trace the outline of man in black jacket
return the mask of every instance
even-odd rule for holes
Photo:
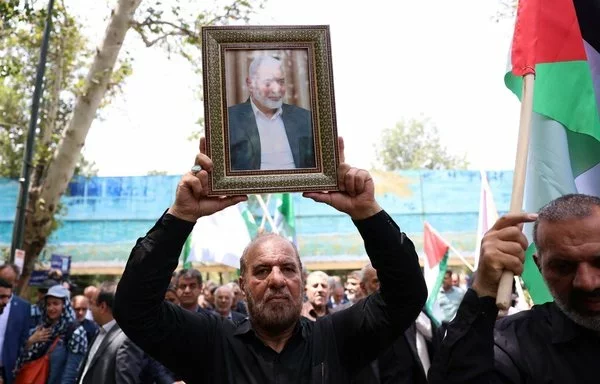
[[[300,316],[303,289],[301,260],[294,245],[284,238],[273,234],[259,236],[248,245],[240,260],[240,284],[248,300],[249,318],[237,324],[210,314],[188,312],[164,301],[164,295],[182,248],[197,219],[245,200],[246,196],[207,198],[208,178],[213,166],[212,161],[201,152],[195,161],[203,170],[190,172],[183,176],[177,190],[175,202],[144,238],[139,240],[133,249],[117,293],[115,315],[122,328],[134,342],[188,383],[348,383],[350,377],[365,366],[402,334],[418,315],[426,299],[426,288],[413,244],[375,201],[373,181],[369,173],[343,163],[343,148],[339,148],[342,161],[338,169],[340,192],[322,193],[318,192],[304,193],[305,197],[325,203],[350,216],[364,240],[367,252],[379,274],[381,286],[380,291],[360,301],[350,308],[312,322]],[[356,353],[355,345],[361,345],[360,353]]]
[[[482,240],[481,253],[477,275],[471,289],[466,293],[455,318],[448,326],[446,335],[429,372],[429,383],[598,383],[598,358],[600,354],[600,233],[600,198],[578,194],[561,196],[541,209],[538,214],[510,214],[500,218]],[[535,260],[555,301],[543,304],[496,321],[498,311],[494,302],[499,281],[504,268],[519,275],[523,270],[524,251],[529,243],[521,230],[523,223],[534,221],[533,239],[537,249]]]

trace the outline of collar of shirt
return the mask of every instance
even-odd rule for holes
[[[116,324],[116,320],[112,319],[114,320],[112,320],[101,326],[99,331],[102,333],[107,334]]]
[[[250,98],[250,102],[255,116],[258,115],[267,120],[273,120],[282,115],[282,107],[279,107],[274,115],[271,117],[266,116],[254,103],[252,99],[253,98]]]
[[[258,337],[252,326],[250,319],[246,318],[240,322],[239,322],[233,334],[236,336],[251,335],[258,339]],[[296,324],[293,334],[293,337],[300,332],[300,333],[304,339],[307,339],[308,335],[307,325],[302,321],[301,317]],[[306,319],[307,322],[311,320]]]
[[[593,334],[593,332],[588,330],[577,324],[565,315],[555,303],[552,303],[550,311],[550,317],[552,337],[552,343],[554,344],[565,343],[571,341],[588,333]]]

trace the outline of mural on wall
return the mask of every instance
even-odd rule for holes
[[[85,264],[90,267],[94,266],[123,265],[135,241],[146,233],[172,202],[179,176],[142,176],[138,177],[109,177],[81,178],[71,183],[67,194],[62,200],[67,214],[61,218],[61,226],[51,237],[45,252],[48,258],[54,253],[72,256],[74,266]],[[409,234],[420,250],[424,219],[428,221],[458,249],[468,253],[473,251],[479,203],[480,183],[480,171],[416,171],[386,172],[374,171],[377,197],[383,208],[392,215],[403,231]],[[348,217],[327,206],[302,198],[301,194],[294,194],[297,234],[300,251],[304,258],[315,260],[335,260],[339,258],[351,259],[364,256],[364,248],[354,226]],[[10,247],[18,188],[17,181],[0,178],[0,248]],[[508,210],[512,183],[512,171],[486,172],[498,210],[502,213]]]

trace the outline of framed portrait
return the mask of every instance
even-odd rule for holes
[[[329,28],[325,26],[216,26],[202,28],[203,66],[206,150],[215,165],[209,179],[209,196],[257,193],[337,190],[337,168],[339,163]]]

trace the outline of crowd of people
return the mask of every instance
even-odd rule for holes
[[[371,263],[345,276],[329,276],[323,271],[305,271],[296,246],[284,237],[269,232],[253,239],[240,257],[239,280],[224,284],[204,280],[196,269],[177,269],[181,250],[197,219],[245,200],[245,196],[209,197],[207,193],[208,174],[213,162],[201,152],[192,171],[182,177],[174,203],[147,234],[135,244],[120,282],[107,281],[73,296],[67,286],[52,280],[39,289],[38,303],[31,305],[12,293],[20,271],[10,263],[0,267],[0,355],[2,383],[16,383],[31,364],[47,356],[49,364],[47,383],[516,383],[597,383],[594,365],[600,353],[600,198],[578,194],[558,197],[536,213],[515,213],[502,216],[483,238],[478,268],[471,284],[462,286],[450,270],[446,274],[437,300],[444,318],[440,325],[425,308],[427,290],[414,245],[376,201],[373,180],[368,172],[345,165],[342,149],[338,192],[310,192],[303,195],[349,215],[361,236]],[[494,301],[503,270],[521,274],[529,242],[522,229],[524,223],[533,223],[534,259],[555,301],[512,315],[501,317]]]
[[[79,294],[71,291],[72,284],[63,284],[60,274],[50,273],[52,279],[47,279],[37,290],[37,302],[30,304],[12,293],[19,276],[18,267],[12,263],[0,266],[0,300],[0,326],[7,324],[0,331],[5,337],[0,339],[0,349],[5,352],[2,358],[2,383],[12,384],[23,366],[48,354],[50,363],[47,383],[69,384],[74,383],[150,383],[169,384],[178,382],[178,376],[141,351],[120,329],[112,314],[116,282],[107,281],[95,286],[88,286]],[[220,285],[211,280],[205,281],[197,269],[182,269],[173,273],[163,300],[187,310],[229,320],[236,325],[248,319],[248,309],[245,295],[236,281]],[[302,315],[311,321],[348,308],[379,289],[379,283],[376,270],[369,264],[359,271],[352,271],[347,276],[327,275],[324,271],[303,272],[304,289]],[[424,383],[434,345],[435,333],[428,322],[429,331],[425,333],[426,352],[415,353],[419,333],[414,325],[398,340],[396,345],[380,357],[377,364],[371,364],[357,376],[355,382],[389,382]],[[1,296],[4,289],[7,295]]]

